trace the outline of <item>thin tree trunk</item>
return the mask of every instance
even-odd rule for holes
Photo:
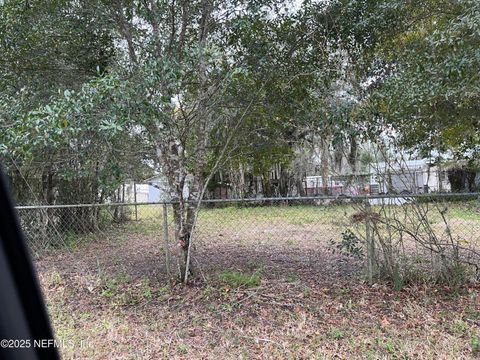
[[[329,161],[328,144],[329,144],[328,140],[324,138],[324,139],[321,140],[321,171],[322,179],[323,195],[327,195],[328,193],[328,185],[329,165]]]

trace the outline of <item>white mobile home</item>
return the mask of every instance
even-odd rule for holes
[[[370,188],[372,193],[385,193],[412,194],[430,192],[448,192],[452,190],[445,170],[442,169],[437,166],[432,166],[427,159],[422,159],[418,160],[412,160],[385,162],[370,164]]]

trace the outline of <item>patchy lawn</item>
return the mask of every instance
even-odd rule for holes
[[[340,206],[328,211],[305,207],[288,208],[226,209],[212,209],[204,213],[197,236],[196,279],[187,287],[169,283],[166,277],[160,212],[146,217],[146,208],[140,211],[140,220],[97,235],[96,241],[86,241],[70,250],[58,250],[41,258],[36,263],[57,337],[76,345],[62,348],[63,358],[102,359],[150,359],[173,358],[197,359],[304,358],[425,358],[438,359],[473,358],[480,353],[480,288],[477,284],[454,290],[446,287],[408,286],[397,292],[388,284],[367,285],[355,261],[333,253],[327,248],[329,239],[338,237],[344,227],[347,211]]]

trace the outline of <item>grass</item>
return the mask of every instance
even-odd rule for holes
[[[238,288],[240,287],[251,288],[259,286],[261,282],[261,277],[258,272],[250,273],[240,272],[225,270],[218,275],[218,278],[221,283],[232,288]]]
[[[319,206],[309,205],[277,206],[257,206],[241,207],[231,206],[219,208],[205,208],[200,212],[198,222],[198,229],[208,231],[220,231],[219,222],[222,229],[234,228],[247,230],[268,225],[281,227],[292,226],[307,228],[325,225],[342,230],[353,225],[351,216],[358,211],[353,205],[338,205]],[[135,217],[135,206],[129,206],[127,212],[131,220],[123,225],[128,233],[146,236],[163,237],[163,206],[159,205],[138,205]],[[446,214],[455,232],[459,234],[460,241],[469,242],[472,234],[469,230],[476,225],[480,234],[480,207],[475,201],[465,203],[451,203]],[[404,207],[394,206],[372,206],[372,212],[378,212],[382,210],[406,223],[411,222],[411,217]],[[81,234],[69,233],[64,240],[69,248],[75,249],[78,245],[95,239],[96,234]],[[431,225],[440,224],[442,220],[437,208],[431,206],[429,210],[429,217]],[[102,231],[107,231],[112,228],[111,215],[105,210],[102,214]],[[173,229],[173,215],[171,207],[168,207],[167,221]],[[470,221],[478,222],[478,224],[465,224],[464,221]],[[298,241],[294,239],[290,239],[292,245],[296,245]],[[364,229],[362,224],[357,224],[360,229]],[[264,236],[268,239],[268,233]],[[442,204],[438,205],[442,208]]]
[[[208,223],[213,219],[221,218],[223,224],[227,225],[237,223],[239,220],[246,221],[277,223],[296,225],[323,224],[331,223],[331,219],[348,218],[354,211],[351,206],[345,205],[319,206],[299,205],[293,206],[269,206],[247,207],[233,207],[235,206],[202,210],[198,221]]]
[[[475,356],[480,354],[480,338],[476,333],[472,333],[472,334],[470,337],[470,343],[472,354]]]
[[[161,222],[157,222],[151,219],[147,220],[142,220],[129,222],[125,225],[128,232],[133,234],[137,234],[145,236],[162,236],[163,232],[163,225]]]
[[[88,299],[94,306],[82,307],[69,300],[80,284],[71,284],[62,292],[55,277],[44,277],[43,285],[48,297],[49,309],[58,338],[86,344],[88,346],[61,349],[64,358],[174,358],[236,359],[242,356],[248,358],[424,358],[466,358],[479,354],[479,339],[474,325],[461,322],[462,310],[451,311],[456,302],[435,299],[431,305],[425,305],[423,290],[416,289],[397,302],[389,297],[389,292],[381,288],[371,288],[358,285],[350,287],[348,292],[355,303],[361,304],[347,311],[335,294],[322,291],[317,285],[309,284],[310,294],[309,298],[297,297],[306,283],[284,288],[274,282],[265,288],[253,293],[247,288],[222,295],[219,289],[173,287],[163,298],[143,294],[137,303],[111,307],[115,299],[93,294]],[[143,293],[147,283],[151,294],[156,294],[161,287],[152,279],[134,279],[130,282],[117,283],[125,291]],[[463,307],[468,298],[460,298],[457,307]],[[385,301],[390,310],[387,318],[384,314]],[[450,308],[440,316],[438,308]],[[233,306],[241,302],[241,306]]]
[[[461,206],[451,207],[449,211],[452,218],[455,219],[467,220],[480,221],[480,205],[476,204],[476,206],[464,206],[466,205]]]
[[[467,332],[469,328],[469,324],[464,321],[460,319],[457,319],[452,323],[451,330],[454,334],[461,336],[465,335]]]
[[[345,336],[345,332],[342,330],[338,328],[332,328],[329,333],[329,335],[332,339],[337,340],[343,339]]]

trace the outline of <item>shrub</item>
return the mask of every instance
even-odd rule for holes
[[[357,259],[362,260],[364,257],[363,243],[361,239],[354,234],[350,229],[346,229],[346,230],[342,232],[342,236],[340,241],[338,242],[332,239],[329,242],[330,248],[333,252],[337,251],[342,254],[353,257]]]

